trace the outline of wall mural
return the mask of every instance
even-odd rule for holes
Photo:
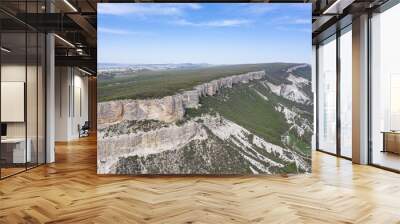
[[[98,174],[107,174],[279,174],[311,172],[311,140],[313,132],[313,96],[311,85],[311,4],[210,4],[100,3],[98,9]]]

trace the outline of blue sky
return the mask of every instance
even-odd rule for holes
[[[283,4],[248,3],[236,4],[228,3],[224,4],[208,3],[181,3],[167,4],[145,3],[98,3],[98,62],[103,63],[152,64],[165,63],[199,63],[222,64],[236,64],[274,62],[300,62],[311,63],[311,4]]]

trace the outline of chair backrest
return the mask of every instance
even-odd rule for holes
[[[85,121],[84,125],[81,127],[84,128],[89,129],[90,128],[90,124],[89,121]]]

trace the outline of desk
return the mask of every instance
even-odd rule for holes
[[[28,143],[26,149],[26,153],[25,150],[25,138],[4,138],[6,139],[1,139],[2,151],[2,159],[6,159],[6,163],[22,163],[31,162],[31,143],[32,145],[31,139],[28,138],[26,141]]]
[[[387,132],[382,132],[383,134],[383,152],[390,152],[398,154],[400,154],[400,132],[398,131],[385,131]]]

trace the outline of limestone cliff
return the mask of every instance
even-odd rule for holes
[[[114,136],[105,136],[106,132],[104,130],[100,130],[98,136],[99,147],[98,148],[98,173],[106,174],[115,172],[115,167],[113,167],[120,158],[124,158],[135,155],[142,156],[146,156],[150,154],[157,154],[165,151],[178,149],[186,145],[191,141],[196,140],[202,140],[207,139],[207,134],[203,128],[197,123],[193,121],[189,121],[180,126],[174,124],[170,124],[161,128],[155,128],[149,131],[143,131],[143,130],[136,132],[130,134],[128,129],[126,133],[113,135]],[[116,124],[117,130],[126,129],[126,126],[120,123],[121,124]]]
[[[179,126],[175,124],[168,124],[161,128],[155,128],[148,131],[137,131],[129,133],[129,131],[123,134],[104,137],[106,132],[100,130],[99,141],[100,146],[98,149],[98,173],[102,174],[113,173],[119,173],[118,168],[121,162],[127,159],[132,160],[139,160],[143,162],[136,161],[134,166],[128,166],[124,168],[122,174],[126,172],[131,174],[138,173],[143,174],[155,172],[159,174],[172,172],[170,171],[177,168],[176,173],[181,173],[180,166],[185,167],[187,164],[180,161],[162,166],[160,164],[150,165],[146,164],[153,160],[156,155],[171,155],[167,161],[174,161],[174,158],[190,157],[188,160],[193,160],[192,154],[184,151],[189,147],[197,146],[195,152],[204,148],[209,148],[208,153],[200,155],[201,159],[205,164],[220,154],[221,147],[231,150],[224,153],[225,157],[231,159],[232,154],[238,154],[242,161],[251,172],[255,174],[262,173],[274,173],[275,170],[283,168],[288,163],[294,163],[298,169],[309,172],[309,165],[306,159],[290,150],[277,145],[272,144],[256,136],[248,130],[231,121],[219,116],[215,116],[205,115],[193,120],[188,121]],[[195,172],[206,174],[210,172],[209,168],[217,165],[210,166],[201,171],[197,170]],[[126,125],[116,124],[118,130],[125,129]],[[155,168],[153,166],[160,166],[160,170],[154,171],[146,170]],[[222,171],[227,174],[231,174],[229,169]],[[219,161],[220,165],[228,161]],[[200,164],[195,164],[194,168],[198,166],[203,166]],[[216,140],[221,142],[215,145]],[[140,127],[144,124],[138,124]],[[124,169],[128,168],[129,172]]]
[[[185,108],[195,108],[199,106],[199,98],[205,96],[213,96],[222,88],[231,88],[233,84],[242,83],[248,83],[249,81],[263,78],[265,75],[265,71],[256,71],[238,75],[222,78],[206,83],[195,86],[192,90],[182,92],[171,96],[167,96],[160,99],[132,100],[120,100],[98,103],[98,124],[100,127],[106,125],[127,120],[127,121],[138,120],[154,120],[166,122],[174,122],[182,119],[185,113]]]

